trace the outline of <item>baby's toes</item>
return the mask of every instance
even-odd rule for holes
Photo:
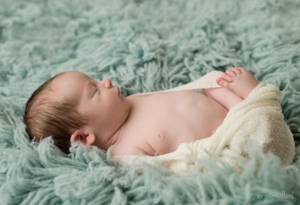
[[[221,87],[228,88],[229,84],[228,80],[227,82],[223,77],[221,77],[216,80],[216,81]]]
[[[244,68],[238,68],[240,69],[242,73],[247,73],[253,75],[249,72],[251,71],[249,71]]]
[[[238,76],[238,74],[242,74],[243,72],[242,73],[242,68],[238,67],[240,68],[232,68],[231,70],[237,74]]]
[[[232,77],[235,77],[237,75],[234,71],[230,70],[226,70],[226,74]]]
[[[226,73],[223,73],[222,78],[231,83],[232,81],[233,83],[233,77],[232,77]]]

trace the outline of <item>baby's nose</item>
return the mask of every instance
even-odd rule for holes
[[[112,87],[112,83],[110,79],[103,79],[103,83],[105,88],[111,88]]]

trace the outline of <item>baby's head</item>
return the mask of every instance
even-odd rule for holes
[[[106,79],[101,81],[97,81],[80,72],[74,71],[68,71],[55,76],[40,86],[31,96],[26,105],[24,120],[26,126],[26,130],[30,137],[36,141],[39,141],[51,135],[56,146],[60,148],[63,152],[68,153],[71,142],[80,141],[86,145],[94,145],[106,150],[112,143],[113,138],[126,120],[130,111],[130,104],[127,98],[122,96],[118,87],[112,85],[110,80]]]

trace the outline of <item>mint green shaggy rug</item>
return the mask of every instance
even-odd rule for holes
[[[300,27],[300,0],[123,0],[0,0],[0,204],[166,204],[299,204],[300,196]],[[273,155],[257,153],[257,158],[261,160],[260,168],[256,171],[257,159],[253,158],[243,165],[244,169],[243,173],[236,173],[225,163],[223,169],[208,161],[202,161],[209,169],[204,173],[197,168],[183,176],[179,176],[167,169],[159,166],[143,166],[142,174],[133,167],[123,167],[117,164],[103,152],[95,148],[86,148],[80,145],[73,145],[70,156],[63,154],[54,146],[51,138],[39,144],[32,143],[27,136],[22,118],[26,101],[39,85],[57,73],[69,70],[79,70],[97,79],[107,77],[122,88],[123,95],[167,89],[189,82],[214,70],[223,71],[235,66],[242,66],[251,71],[260,81],[277,85],[283,93],[281,103],[285,119],[293,134],[296,144],[296,156],[293,163],[286,167],[281,167],[279,159]]]

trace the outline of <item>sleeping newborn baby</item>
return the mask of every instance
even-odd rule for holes
[[[27,102],[24,119],[27,132],[32,139],[39,141],[49,136],[53,137],[54,142],[63,152],[68,153],[71,142],[79,141],[88,146],[94,145],[105,151],[112,146],[111,155],[145,155],[154,156],[174,152],[180,144],[210,137],[222,123],[230,108],[247,97],[250,92],[257,86],[258,82],[251,73],[243,68],[232,68],[224,73],[217,81],[221,88],[204,89],[202,94],[189,90],[141,95],[122,96],[119,87],[113,85],[109,79],[97,81],[80,72],[70,71],[58,74],[39,87]]]

